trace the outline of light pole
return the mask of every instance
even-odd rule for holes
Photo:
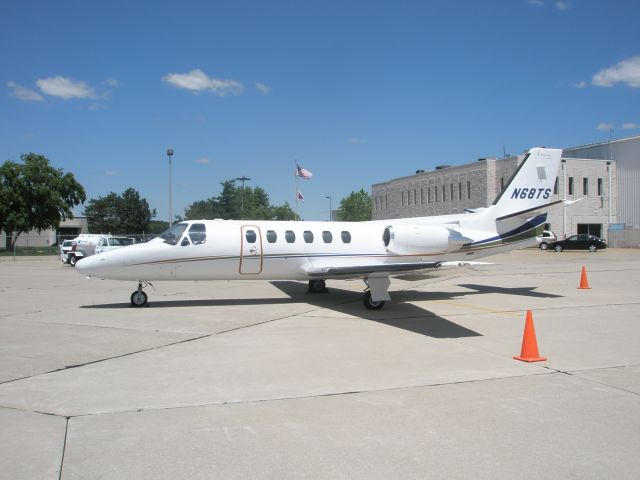
[[[241,181],[242,181],[241,200],[241,217],[244,217],[244,197],[245,181],[249,181],[252,179],[243,175],[242,177],[237,177],[236,180]]]
[[[332,221],[332,197],[330,196],[325,196],[325,198],[329,199],[329,221]]]
[[[172,166],[171,168],[172,162],[172,157],[174,153],[173,148],[168,148],[166,152],[169,160],[169,227],[172,228],[172,221],[173,217],[172,210]]]

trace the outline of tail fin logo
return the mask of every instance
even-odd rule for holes
[[[511,199],[548,199],[551,194],[551,188],[529,188],[525,187],[523,188],[514,188],[513,193],[512,191]]]

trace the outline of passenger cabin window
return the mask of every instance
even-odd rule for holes
[[[310,231],[304,231],[303,234],[304,241],[307,243],[312,243],[314,239],[314,236],[312,232]]]
[[[295,241],[295,234],[293,231],[289,230],[288,230],[286,231],[285,232],[285,239],[287,243],[294,243]]]
[[[255,231],[251,230],[247,230],[245,234],[246,241],[249,243],[255,243],[257,239],[257,236]]]
[[[192,244],[196,245],[200,244],[204,244],[206,241],[206,228],[205,224],[195,223],[190,226],[188,233]]]
[[[332,243],[332,233],[329,231],[323,231],[322,234],[322,236],[324,243]]]
[[[351,236],[350,232],[346,231],[342,231],[341,234],[341,238],[344,244],[345,243],[351,243]]]
[[[277,240],[277,236],[276,232],[272,230],[268,230],[266,233],[266,238],[269,243],[275,243]]]

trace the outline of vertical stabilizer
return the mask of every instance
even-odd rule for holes
[[[558,173],[562,151],[561,149],[533,148],[528,152],[520,165],[502,192],[496,199],[494,203],[486,212],[491,214],[497,220],[542,209],[561,202],[551,200],[555,182]]]

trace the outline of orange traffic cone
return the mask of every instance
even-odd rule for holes
[[[592,289],[589,285],[587,277],[586,268],[585,266],[582,266],[581,278],[580,283],[578,289]]]
[[[538,350],[536,337],[531,310],[527,310],[526,320],[521,351],[521,355],[512,357],[515,359],[526,362],[546,361],[547,357],[540,357]]]

